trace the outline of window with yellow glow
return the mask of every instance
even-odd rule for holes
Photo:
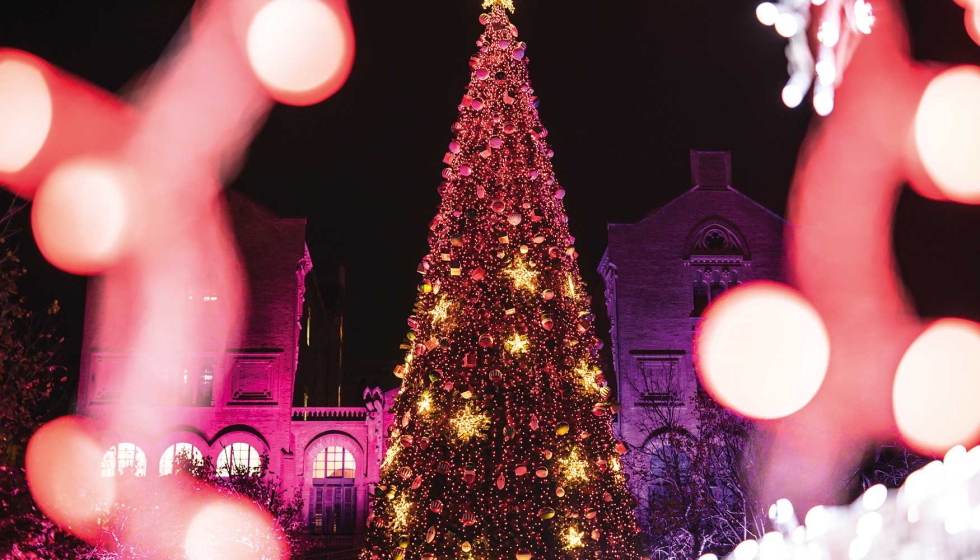
[[[218,458],[216,465],[217,471],[220,476],[228,476],[232,474],[257,474],[261,467],[261,457],[258,451],[253,447],[246,443],[239,442],[229,445],[223,449]]]
[[[141,448],[134,444],[128,443],[120,443],[109,448],[102,458],[101,469],[102,477],[128,476],[145,477],[147,473],[147,464],[145,454]]]
[[[314,460],[313,467],[313,479],[332,478],[342,478],[351,479],[355,478],[355,473],[356,467],[353,455],[347,450],[339,446],[330,446],[318,453]]]
[[[191,461],[194,464],[199,464],[203,462],[203,453],[191,443],[176,443],[165,450],[160,460],[159,467],[159,472],[160,476],[167,476],[173,474],[176,461],[180,458]]]

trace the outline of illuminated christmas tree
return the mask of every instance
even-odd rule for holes
[[[405,347],[406,361],[394,371],[404,382],[393,408],[394,417],[380,483],[375,493],[363,560],[519,560],[566,558],[637,559],[635,501],[627,489],[620,458],[626,447],[613,438],[611,418],[618,408],[597,364],[601,342],[595,337],[590,301],[581,279],[562,201],[565,193],[556,180],[528,72],[526,47],[506,15],[512,0],[486,0],[492,12],[479,16],[486,28],[478,42],[479,52],[470,59],[471,80],[462,100],[439,191],[443,203],[430,225],[430,252],[418,267],[422,280]]]

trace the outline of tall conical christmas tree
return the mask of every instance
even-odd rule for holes
[[[423,277],[408,336],[405,363],[395,370],[404,385],[393,406],[394,419],[361,560],[541,560],[561,558],[623,560],[637,558],[634,501],[626,486],[619,455],[626,450],[612,435],[611,416],[617,409],[597,363],[600,344],[594,333],[590,301],[581,279],[562,201],[565,193],[556,180],[527,67],[526,47],[506,15],[512,0],[486,0],[492,11],[479,17],[486,29],[477,43],[479,50],[470,60],[471,80],[461,103],[440,186],[441,207],[430,225],[430,252],[418,268]]]

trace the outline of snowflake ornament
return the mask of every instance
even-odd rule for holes
[[[835,89],[840,83],[845,68],[862,37],[871,34],[875,21],[871,4],[865,0],[779,0],[778,3],[764,2],[757,7],[756,15],[760,22],[775,29],[779,35],[790,40],[786,50],[790,78],[782,92],[782,100],[787,107],[794,108],[800,105],[812,85],[814,110],[821,116],[828,116],[834,109]]]

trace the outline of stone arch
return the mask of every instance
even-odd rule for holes
[[[698,223],[687,236],[683,249],[683,258],[688,261],[692,255],[731,256],[739,256],[746,260],[751,260],[751,254],[744,236],[738,228],[731,222],[719,216],[712,216]]]
[[[361,483],[366,475],[367,466],[366,461],[366,455],[360,443],[353,437],[345,432],[335,431],[328,431],[320,434],[313,438],[304,450],[302,470],[304,486],[312,486],[312,467],[315,457],[322,451],[331,446],[339,446],[351,453],[355,461],[355,480],[357,484]]]
[[[681,426],[674,427],[661,427],[651,432],[645,439],[642,445],[641,445],[636,449],[646,449],[651,445],[656,445],[656,438],[671,432],[676,433],[687,439],[693,438],[693,434],[685,428]]]
[[[173,445],[180,443],[188,443],[194,446],[206,457],[211,455],[211,445],[203,433],[192,426],[182,425],[177,425],[167,429],[167,430],[155,443],[152,450],[147,450],[148,460],[155,474],[158,474],[159,466],[164,452]]]
[[[268,442],[261,432],[250,426],[238,424],[228,426],[219,431],[210,441],[212,445],[220,439],[225,438],[228,434],[235,433],[244,433],[249,435],[262,444],[260,445],[266,449],[270,448]]]
[[[210,451],[211,458],[217,462],[218,457],[223,449],[227,446],[233,443],[246,443],[252,446],[259,454],[270,453],[270,448],[268,443],[264,436],[257,430],[251,427],[242,425],[234,425],[226,427],[222,430],[211,440]]]

